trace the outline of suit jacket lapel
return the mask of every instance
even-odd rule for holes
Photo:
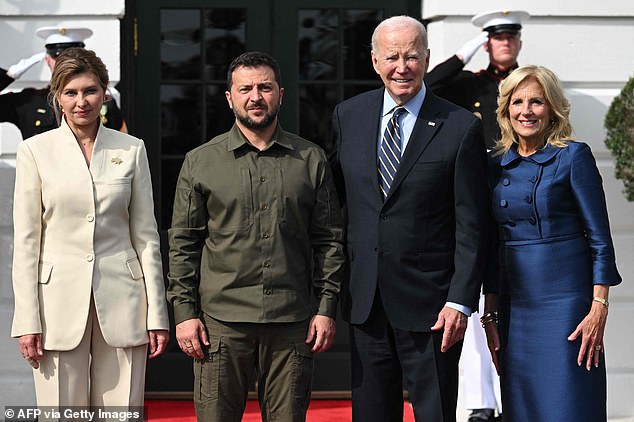
[[[370,178],[373,182],[372,185],[377,199],[382,202],[382,195],[379,187],[378,170],[377,164],[378,160],[377,152],[378,148],[378,140],[381,116],[383,105],[383,97],[384,89],[379,89],[374,91],[372,96],[368,97],[367,104],[367,109],[359,113],[360,118],[358,123],[359,131],[359,138],[363,144],[361,149],[366,156],[363,162],[367,164],[366,172],[368,172]]]
[[[387,196],[385,202],[387,202],[412,168],[415,163],[426,148],[442,124],[442,120],[438,116],[437,98],[432,94],[430,90],[427,90],[424,101],[421,108],[406,148],[401,159],[401,163]]]

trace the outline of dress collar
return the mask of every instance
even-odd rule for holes
[[[538,150],[530,156],[526,157],[521,156],[517,151],[517,147],[515,146],[511,147],[503,156],[501,162],[501,166],[505,167],[509,165],[515,161],[519,159],[531,160],[538,164],[542,165],[546,163],[555,157],[562,149],[562,148],[547,144],[546,146]]]

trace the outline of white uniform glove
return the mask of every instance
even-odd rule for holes
[[[482,46],[488,39],[488,32],[484,31],[474,38],[465,43],[455,54],[466,64],[470,61],[473,56]]]
[[[9,67],[7,71],[7,75],[17,80],[30,68],[39,62],[43,60],[46,54],[45,52],[41,52],[35,54],[28,58],[22,59],[17,63]]]

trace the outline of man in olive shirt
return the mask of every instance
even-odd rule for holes
[[[277,118],[284,90],[280,86],[280,70],[274,59],[264,53],[250,52],[237,57],[229,66],[227,100],[236,117],[232,130],[187,153],[177,184],[172,225],[169,233],[170,251],[168,300],[173,304],[178,345],[187,355],[194,358],[196,414],[199,420],[228,422],[241,420],[253,372],[257,373],[259,400],[263,421],[304,421],[310,398],[312,375],[312,354],[328,350],[332,345],[335,333],[335,314],[343,271],[343,226],[331,173],[323,151],[315,145],[280,128]]]

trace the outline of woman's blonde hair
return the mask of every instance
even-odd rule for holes
[[[52,102],[53,106],[59,124],[62,113],[57,99],[70,79],[82,73],[92,73],[97,77],[100,87],[105,91],[107,90],[109,79],[106,67],[100,58],[93,51],[78,47],[72,47],[63,51],[56,59],[52,74],[50,90],[49,96]]]
[[[569,118],[570,110],[570,104],[565,95],[560,81],[553,71],[541,66],[529,65],[514,70],[499,86],[497,117],[498,124],[501,130],[501,138],[494,147],[495,155],[504,154],[511,148],[514,143],[518,143],[518,138],[512,127],[509,114],[509,107],[512,95],[520,84],[527,80],[533,80],[540,84],[551,111],[551,122],[545,133],[545,145],[549,144],[558,147],[565,147],[568,141],[573,141],[572,128]]]

